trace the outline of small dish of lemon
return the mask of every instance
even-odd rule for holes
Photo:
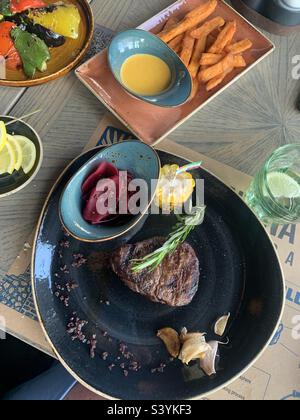
[[[12,122],[13,117],[0,117],[0,197],[6,196],[14,193],[25,187],[33,180],[41,166],[43,152],[41,140],[35,130],[26,123],[20,120]],[[10,121],[11,124],[7,125]]]

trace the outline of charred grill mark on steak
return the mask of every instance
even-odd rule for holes
[[[125,245],[114,252],[111,258],[111,267],[116,274],[129,288],[135,292],[143,295],[155,302],[164,304],[175,307],[186,306],[192,301],[198,289],[199,279],[200,274],[199,269],[199,261],[192,247],[187,242],[180,245],[174,253],[166,257],[165,259],[154,271],[150,272],[146,269],[138,273],[133,273],[131,260],[136,259],[140,259],[156,250],[164,244],[166,238],[157,237],[132,245]]]

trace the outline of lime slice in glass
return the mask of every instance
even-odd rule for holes
[[[271,192],[275,198],[287,198],[291,199],[300,198],[300,185],[297,180],[285,173],[277,172],[273,172],[269,174],[268,173],[267,178],[269,188]]]

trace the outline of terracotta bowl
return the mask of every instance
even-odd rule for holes
[[[21,71],[14,71],[14,75],[9,73],[7,79],[0,79],[0,86],[21,87],[27,87],[41,85],[62,77],[69,73],[71,71],[81,62],[88,51],[92,41],[94,32],[94,19],[92,10],[87,0],[72,0],[70,1],[79,7],[81,15],[85,20],[84,25],[85,34],[79,47],[74,45],[74,48],[72,52],[73,40],[67,40],[71,55],[75,49],[79,48],[79,50],[75,57],[69,59],[66,56],[66,44],[60,47],[52,49],[51,54],[52,56],[49,62],[48,70],[43,76],[41,73],[37,73],[37,77],[33,79],[27,79],[21,76]]]

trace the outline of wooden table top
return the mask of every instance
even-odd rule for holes
[[[292,58],[300,53],[300,33],[284,38],[268,35],[276,45],[276,52],[269,57],[172,134],[170,138],[175,141],[215,159],[248,173],[253,174],[271,152],[281,144],[300,142],[300,114],[295,107],[295,101],[300,92],[300,83],[292,78]],[[35,225],[44,200],[54,181],[68,162],[81,152],[107,110],[98,101],[76,78],[73,74],[44,86],[25,89],[0,88],[0,114],[20,116],[37,109],[43,109],[42,113],[33,117],[28,121],[40,134],[44,144],[45,156],[42,169],[37,178],[30,186],[17,195],[0,200],[0,277],[4,274],[16,257]],[[117,31],[136,26],[170,4],[174,0],[92,0],[96,23]]]

